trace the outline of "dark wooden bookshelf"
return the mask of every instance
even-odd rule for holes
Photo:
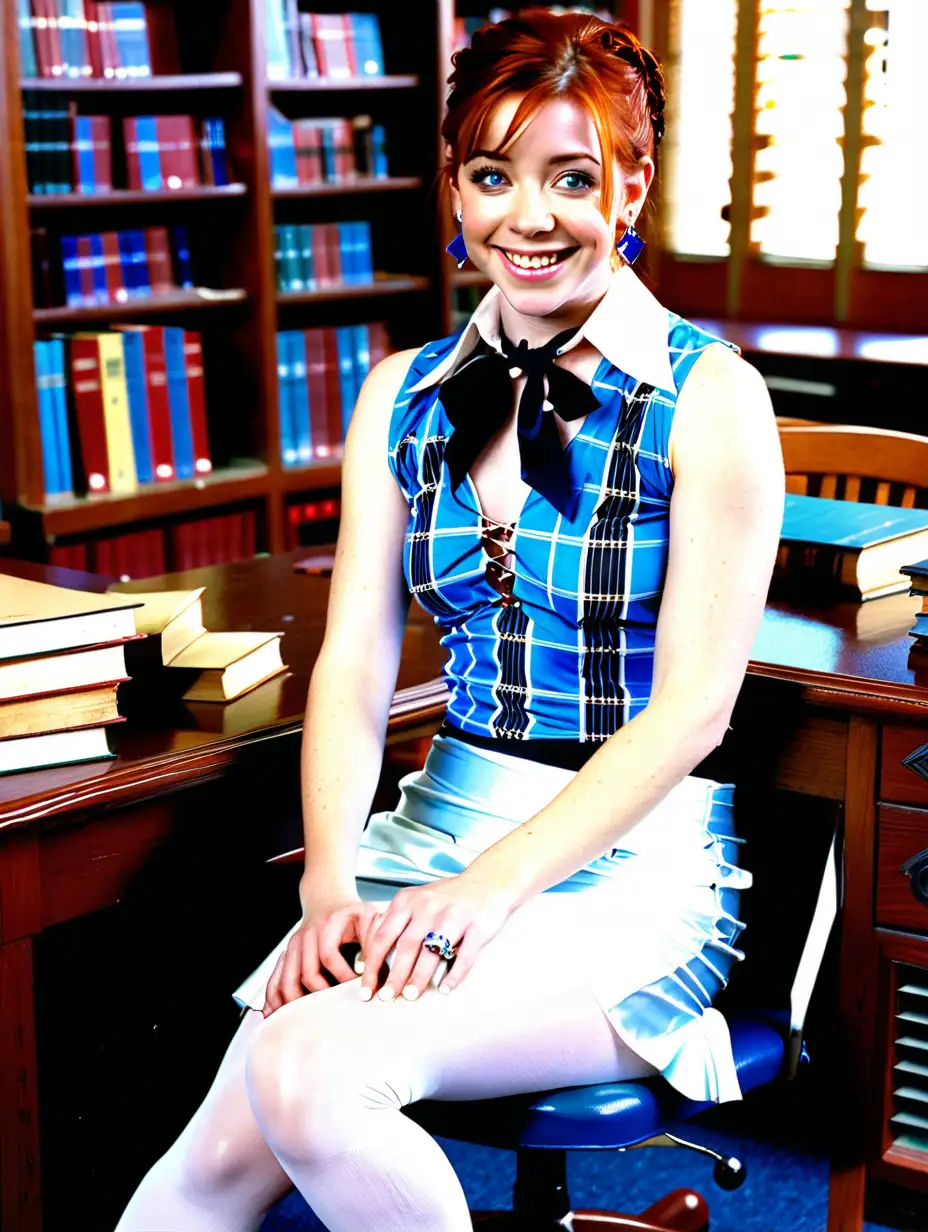
[[[196,202],[211,203],[242,198],[249,191],[245,183],[231,183],[223,186],[204,185],[162,190],[141,190],[115,189],[93,193],[28,194],[28,207],[35,211],[51,211],[67,209],[101,209],[133,205],[164,204],[178,202],[191,203]]]
[[[339,182],[326,182],[315,184],[281,188],[272,188],[271,195],[275,200],[296,200],[315,197],[335,197],[345,195],[417,190],[422,187],[422,178],[418,176],[391,176],[378,178],[368,177],[360,177],[354,180]]]
[[[236,89],[243,85],[243,75],[237,72],[218,72],[212,73],[161,75],[128,79],[90,78],[22,78],[20,88],[46,92],[73,94],[112,94],[220,90]]]
[[[418,74],[394,74],[390,75],[335,78],[299,78],[267,81],[267,88],[270,93],[336,92],[408,89],[418,89],[422,83]]]
[[[320,303],[341,300],[372,298],[407,293],[429,291],[431,282],[427,277],[408,275],[382,275],[369,284],[344,284],[336,286],[297,292],[277,292],[277,301],[280,306]]]
[[[9,523],[5,521],[0,521],[0,546],[4,546],[9,544],[11,540],[11,528]]]
[[[16,5],[0,4],[0,37],[6,52],[0,63],[0,141],[6,160],[0,187],[0,500],[12,530],[12,552],[45,561],[53,542],[110,533],[245,507],[255,510],[259,551],[282,551],[288,539],[287,504],[298,498],[339,487],[342,451],[302,467],[284,467],[280,457],[276,330],[382,321],[395,349],[448,333],[451,312],[444,226],[425,190],[434,182],[440,157],[439,110],[449,63],[454,0],[409,0],[401,16],[387,0],[372,0],[381,24],[387,75],[346,79],[268,80],[264,49],[265,0],[224,0],[208,22],[198,6],[167,0],[148,5],[150,40],[156,76],[128,79],[21,78]],[[32,343],[55,330],[93,329],[147,320],[180,323],[202,335],[211,451],[216,471],[200,479],[145,485],[132,495],[45,496]],[[23,89],[73,98],[79,113],[110,114],[116,126],[125,115],[149,112],[223,116],[232,185],[149,192],[120,189],[98,194],[41,195],[28,192],[22,113]],[[210,286],[235,288],[235,295],[210,300],[188,291],[114,304],[37,308],[33,299],[29,228],[101,230],[117,223],[120,210],[142,214],[147,207],[171,212],[171,221],[188,225],[196,278]],[[274,104],[290,118],[369,113],[386,128],[390,177],[285,189],[271,188],[267,111]],[[374,263],[382,268],[398,261],[402,272],[376,278],[374,283],[279,296],[274,265],[274,227],[278,212],[296,224],[371,219]],[[393,237],[405,227],[401,255]],[[407,194],[416,194],[414,226]],[[241,467],[228,459],[254,459]]]

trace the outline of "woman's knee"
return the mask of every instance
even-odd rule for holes
[[[376,1032],[373,1013],[366,1022],[361,1016],[370,1008],[357,999],[356,989],[346,996],[347,985],[310,995],[277,1010],[251,1040],[246,1063],[246,1088],[253,1112],[270,1147],[282,1158],[330,1157],[356,1145],[358,1114],[369,1109],[402,1106],[404,1081],[389,1060],[389,1043]]]

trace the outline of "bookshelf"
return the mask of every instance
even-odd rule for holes
[[[409,0],[400,24],[387,0],[361,6],[380,18],[385,75],[335,79],[269,80],[266,50],[266,0],[212,0],[195,7],[177,0],[147,0],[152,76],[120,79],[21,76],[16,0],[0,0],[0,30],[7,52],[0,67],[0,140],[8,154],[0,189],[0,495],[14,553],[46,562],[56,547],[161,526],[168,546],[172,527],[185,520],[248,511],[255,519],[257,551],[282,551],[288,544],[288,504],[338,494],[341,451],[300,465],[283,465],[279,429],[277,331],[383,321],[393,347],[411,346],[446,331],[448,311],[433,187],[437,168],[440,83],[449,0]],[[202,336],[212,474],[142,485],[132,494],[46,495],[32,343],[63,331],[97,330],[123,324],[177,324]],[[146,191],[119,186],[101,193],[29,193],[21,91],[70,101],[79,115],[110,115],[114,133],[126,115],[218,115],[224,121],[230,184]],[[191,255],[199,255],[206,294],[182,289],[117,303],[37,306],[31,277],[30,228],[41,227],[56,235],[158,225],[167,220],[189,228]],[[368,114],[386,129],[389,175],[281,188],[272,186],[267,134],[271,106],[290,119]],[[303,292],[278,292],[274,264],[274,225],[329,223],[368,218],[375,277],[368,285],[339,285]],[[339,14],[351,6],[321,0],[305,8]]]

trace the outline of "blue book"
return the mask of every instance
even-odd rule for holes
[[[76,236],[62,236],[60,240],[61,248],[64,285],[66,302],[68,306],[81,306],[83,301],[78,252],[78,241]]]
[[[355,46],[358,75],[384,76],[384,64],[381,37],[378,16],[373,13],[349,13],[348,16]]]
[[[177,286],[183,289],[191,289],[194,285],[192,274],[191,261],[189,246],[189,237],[187,227],[178,225],[170,228],[170,235],[174,265],[174,275]]]
[[[93,283],[93,302],[105,303],[109,301],[109,293],[106,276],[105,259],[102,234],[96,233],[89,236],[91,255],[90,261]]]
[[[910,636],[928,641],[928,614],[920,614],[916,616],[915,623],[910,631]]]
[[[139,293],[136,281],[137,275],[130,235],[128,231],[117,231],[117,243],[120,259],[120,267],[123,284],[128,298],[138,298]]]
[[[146,16],[144,3],[116,0],[110,5],[119,66],[115,74],[118,79],[134,78],[151,76],[151,62],[148,41]]]
[[[339,222],[337,226],[339,241],[339,251],[342,282],[349,285],[354,285],[360,282],[358,263],[356,224],[351,222]]]
[[[135,120],[136,138],[138,150],[141,189],[148,191],[158,191],[164,186],[160,158],[160,149],[157,132],[155,116],[137,116]]]
[[[334,182],[338,179],[337,172],[335,134],[334,123],[320,123],[319,128],[321,140],[322,166],[322,179],[327,182]]]
[[[342,431],[343,441],[355,406],[354,360],[354,343],[353,328],[349,326],[336,327],[336,334]]]
[[[269,153],[272,188],[298,187],[299,183],[297,174],[293,127],[292,123],[271,106],[268,110],[268,133]]]
[[[211,167],[213,184],[217,186],[225,186],[229,184],[224,123],[222,117],[211,117],[204,120],[207,142],[207,152]]]
[[[387,178],[389,174],[386,147],[386,129],[381,123],[372,126],[371,135],[372,163],[372,175],[376,178]]]
[[[284,466],[294,466],[297,460],[296,440],[293,419],[292,381],[291,377],[289,336],[293,331],[278,331],[276,336],[280,451],[281,461]]]
[[[36,55],[32,29],[32,18],[30,0],[17,0],[17,15],[19,31],[20,57],[20,73],[22,78],[33,78],[38,76]]]
[[[314,265],[312,226],[308,224],[301,224],[296,229],[300,275],[307,290],[315,289],[316,285]]]
[[[126,330],[122,335],[125,375],[128,397],[131,432],[137,480],[142,483],[154,482],[154,473],[143,337],[142,331]]]
[[[56,337],[47,343],[47,349],[55,438],[58,461],[59,491],[73,493],[73,477],[71,461],[71,452],[67,410],[67,371],[65,346],[62,337]]]
[[[362,385],[370,370],[370,347],[369,332],[367,324],[359,324],[351,327],[354,339],[353,366],[356,403]]]
[[[94,162],[92,122],[90,117],[77,115],[74,120],[74,145],[76,154],[77,172],[75,190],[81,193],[93,193],[97,187]]]
[[[295,440],[297,461],[299,465],[308,465],[312,460],[312,450],[308,385],[306,361],[305,336],[301,330],[290,331],[289,351],[291,382],[291,407]]]
[[[370,224],[365,220],[353,224],[355,249],[354,256],[354,266],[357,283],[367,284],[373,281],[373,269],[371,243]]]
[[[51,362],[47,342],[38,341],[34,343],[34,353],[39,421],[45,492],[49,495],[58,493],[62,490],[51,387]]]
[[[273,81],[286,80],[293,76],[290,63],[284,13],[284,0],[265,0],[265,43],[267,58],[266,70],[268,79]]]
[[[167,387],[176,478],[194,478],[195,470],[190,408],[184,352],[184,329],[177,327],[164,327],[164,341]]]

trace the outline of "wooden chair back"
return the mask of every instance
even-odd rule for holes
[[[787,492],[897,506],[928,508],[928,438],[902,432],[850,425],[817,425],[813,426],[781,426],[779,432],[787,479]]]

